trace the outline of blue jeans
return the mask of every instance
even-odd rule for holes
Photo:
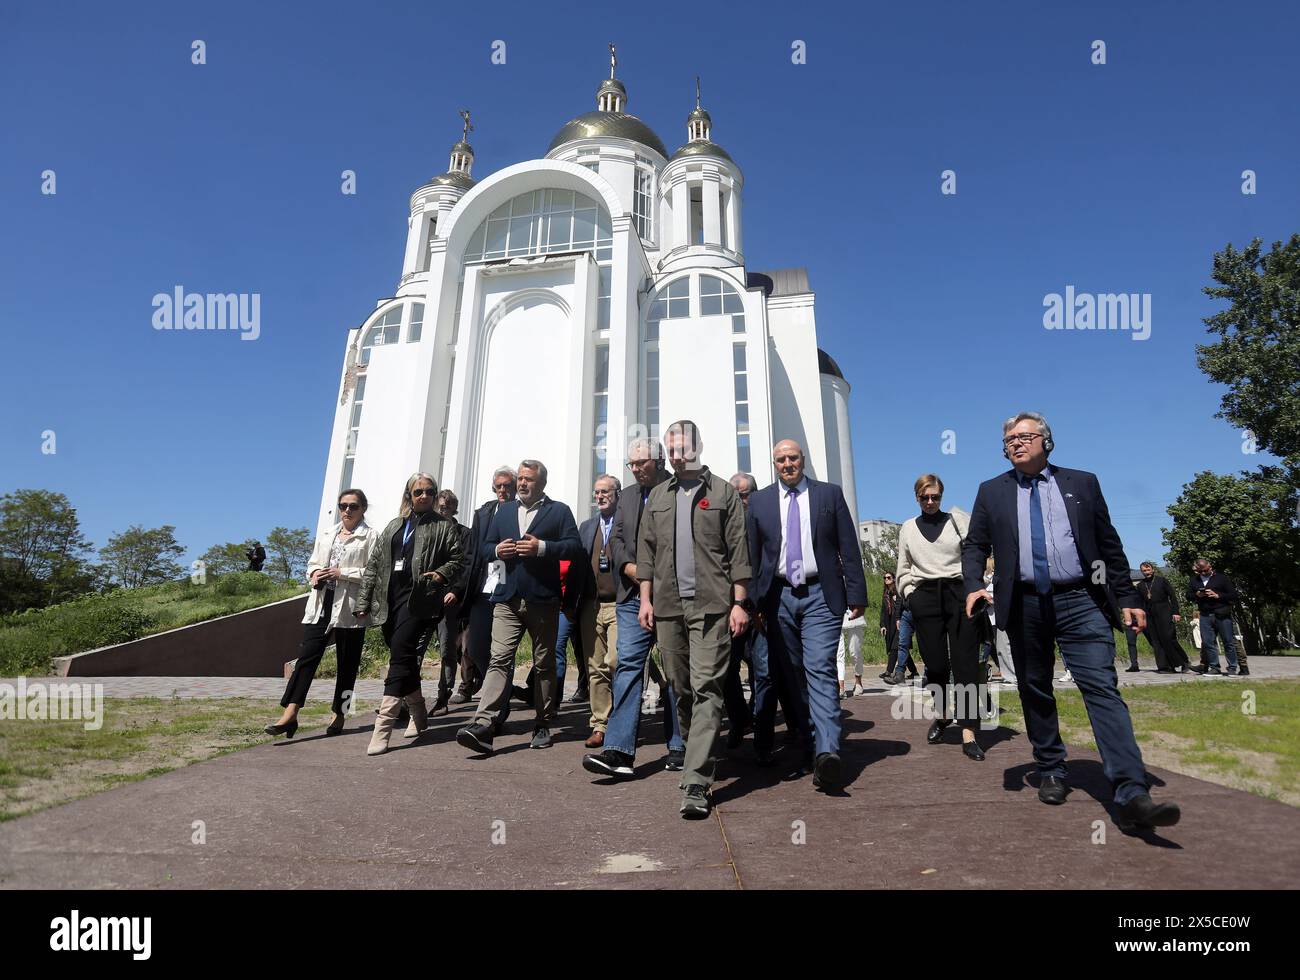
[[[769,623],[768,638],[773,669],[780,670],[788,688],[793,694],[793,705],[801,716],[798,720],[806,751],[818,753],[838,753],[841,733],[839,688],[835,657],[842,626],[842,616],[835,616],[825,604],[820,584],[815,581],[798,587],[782,583],[773,620]]]
[[[645,669],[654,641],[654,632],[643,629],[638,622],[640,599],[635,594],[616,606],[617,633],[617,665],[613,680],[611,710],[604,739],[604,749],[618,751],[631,756],[635,755],[641,712]],[[667,695],[664,701],[664,729],[669,750],[684,751],[685,744],[681,735],[678,721],[675,696],[671,686],[667,684]]]
[[[556,668],[557,688],[561,701],[564,695],[564,683],[567,666],[567,654],[570,637],[577,630],[577,624],[566,612],[561,611],[558,623],[556,645]],[[574,646],[575,659],[583,655],[575,641]]]
[[[913,624],[910,609],[905,608],[901,614],[898,634],[897,657],[895,671],[900,674],[906,670],[910,657],[910,649],[913,632]]]
[[[1115,663],[1116,652],[1112,628],[1093,597],[1085,588],[1042,597],[1017,585],[1007,632],[1028,734],[1039,774],[1066,779],[1066,748],[1060,736],[1056,704],[1052,687],[1056,646],[1082,695],[1106,776],[1112,785],[1115,803],[1121,805],[1148,791],[1147,776],[1126,704],[1119,693]]]
[[[1199,621],[1203,648],[1205,652],[1208,666],[1219,668],[1218,645],[1217,639],[1222,638],[1225,653],[1230,669],[1236,670],[1239,666],[1232,619],[1226,616],[1220,617],[1201,615]]]

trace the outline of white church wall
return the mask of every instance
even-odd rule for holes
[[[339,377],[339,385],[334,402],[335,414],[332,424],[325,472],[326,474],[318,515],[317,528],[318,533],[338,521],[335,511],[338,490],[343,489],[340,483],[342,475],[346,438],[352,405],[352,393],[340,403],[338,397],[342,392],[342,386],[346,375],[347,353],[360,331],[354,328],[348,332],[344,348],[344,366]]]
[[[659,327],[660,375],[660,420],[662,429],[677,419],[691,419],[699,426],[704,443],[703,461],[725,479],[737,470],[737,460],[733,363],[733,339],[730,316],[710,316],[662,320]]]
[[[788,438],[797,440],[804,448],[809,474],[816,479],[826,479],[828,464],[823,419],[821,388],[812,300],[810,295],[791,302],[788,298],[768,299],[768,327],[771,344],[769,353],[773,443]]]
[[[366,387],[357,440],[357,448],[352,483],[366,493],[370,501],[367,522],[378,527],[396,517],[405,480],[418,468],[418,461],[405,453],[410,427],[423,424],[423,417],[412,409],[413,384],[417,369],[414,346],[402,342],[373,348],[366,369]]]
[[[823,415],[828,458],[827,480],[841,485],[855,525],[858,520],[858,511],[854,462],[849,428],[848,401],[849,389],[847,383],[841,378],[823,374],[821,378]]]

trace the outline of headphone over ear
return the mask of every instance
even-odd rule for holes
[[[1054,442],[1049,435],[1044,435],[1043,442],[1043,446],[1045,454],[1050,453],[1054,448]],[[1010,460],[1011,458],[1008,450],[1004,443],[1003,448],[1003,454],[1006,459]]]

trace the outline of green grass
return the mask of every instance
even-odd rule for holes
[[[305,586],[298,582],[284,583],[260,573],[246,572],[221,576],[199,586],[187,580],[130,590],[118,590],[102,595],[93,594],[50,607],[0,617],[0,676],[50,674],[53,658],[123,642],[254,608],[303,594]]]
[[[1250,683],[1186,683],[1122,688],[1147,763],[1300,806],[1300,680],[1261,680]],[[1096,748],[1081,697],[1077,691],[1056,691],[1062,734],[1066,742]],[[1023,720],[1018,697],[1013,691],[1001,695],[1002,723],[1023,732]],[[1242,710],[1250,707],[1246,694],[1254,694],[1254,714]]]
[[[247,699],[104,699],[103,727],[87,732],[80,721],[0,720],[0,822],[83,797],[120,785],[154,776],[200,761],[271,740],[261,727],[278,719],[281,710],[276,702]],[[328,703],[312,703],[302,710],[299,718],[304,731],[325,725],[331,716]]]

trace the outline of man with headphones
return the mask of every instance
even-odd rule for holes
[[[1176,825],[1181,813],[1176,803],[1154,803],[1148,792],[1149,782],[1126,705],[1118,690],[1113,629],[1143,630],[1146,613],[1129,577],[1129,563],[1094,473],[1050,465],[1048,455],[1054,447],[1050,428],[1041,414],[1021,411],[1003,424],[1003,452],[1014,468],[980,485],[963,548],[967,616],[975,615],[995,596],[995,621],[1006,625],[1028,734],[1040,778],[1039,799],[1046,804],[1064,804],[1067,792],[1066,750],[1061,738],[1052,684],[1055,650],[1057,646],[1084,700],[1105,773],[1112,785],[1122,830]],[[994,596],[984,588],[983,573],[990,551],[994,559]]]
[[[612,701],[601,752],[584,756],[584,769],[597,775],[621,779],[631,778],[640,719],[645,670],[655,639],[655,631],[643,629],[639,623],[640,595],[636,574],[637,542],[642,515],[651,490],[670,478],[660,441],[649,438],[634,438],[628,446],[628,464],[636,481],[619,495],[611,536],[614,564],[618,572],[616,618],[617,627],[616,646],[617,664],[613,678]],[[667,697],[663,699],[665,736],[668,748],[667,770],[681,771],[685,752],[671,685],[667,685]]]

